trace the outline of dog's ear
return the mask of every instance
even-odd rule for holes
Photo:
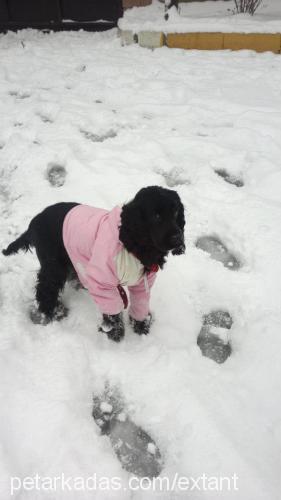
[[[134,200],[132,200],[132,201],[126,204],[122,207],[121,218],[121,222],[123,227],[129,230],[137,231],[143,228],[143,219],[142,215],[141,210],[138,203]]]
[[[144,219],[139,205],[134,199],[132,201],[126,204],[122,207],[121,218],[121,225],[119,229],[119,237],[120,241],[124,244],[128,251],[138,254],[139,250],[139,242],[141,241],[143,245],[148,241],[149,237]]]

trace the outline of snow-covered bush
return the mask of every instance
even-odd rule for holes
[[[254,14],[257,8],[261,5],[262,1],[263,0],[234,0],[235,5],[237,13],[249,13],[252,15]]]

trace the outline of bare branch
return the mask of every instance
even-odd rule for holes
[[[252,15],[253,15],[262,2],[262,0],[234,0],[235,6],[237,13],[248,13]]]

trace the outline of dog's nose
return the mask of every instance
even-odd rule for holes
[[[172,234],[171,241],[172,245],[174,245],[174,247],[178,247],[182,245],[183,241],[181,233],[177,233],[173,235]]]

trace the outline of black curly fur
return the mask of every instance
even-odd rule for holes
[[[177,192],[157,186],[150,186],[140,190],[132,201],[123,206],[121,216],[121,223],[119,235],[120,240],[128,251],[134,254],[146,268],[150,268],[154,264],[158,264],[161,270],[165,264],[169,249],[175,254],[184,253],[185,248],[184,245],[183,233],[185,224],[184,207]],[[177,231],[181,232],[182,238],[182,244],[176,249],[169,248],[169,236]],[[162,218],[161,223],[158,222],[153,218],[155,214],[159,214]],[[172,218],[176,210],[178,214],[175,220]],[[166,238],[161,249],[161,242]]]
[[[38,311],[44,315],[47,322],[52,320],[58,307],[60,306],[59,295],[63,289],[66,281],[70,275],[76,274],[71,262],[64,247],[62,234],[63,222],[66,215],[77,203],[59,203],[46,208],[32,219],[27,230],[4,250],[1,252],[6,256],[16,253],[20,250],[26,251],[34,247],[41,266],[37,274],[36,291],[36,299],[38,306]]]
[[[17,253],[19,250],[23,250],[26,252],[30,250],[30,243],[29,238],[28,231],[27,231],[21,235],[9,245],[8,246],[7,248],[2,250],[3,255],[6,256]]]

